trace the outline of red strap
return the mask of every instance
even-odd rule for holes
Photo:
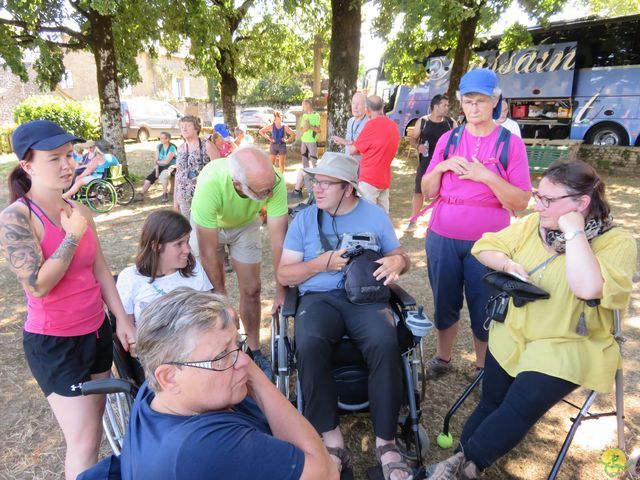
[[[442,196],[442,195],[427,205],[415,215],[410,218],[409,222],[413,223],[431,209],[440,201],[453,205],[460,205],[480,207],[491,208],[504,208],[500,202],[496,200],[471,200]]]

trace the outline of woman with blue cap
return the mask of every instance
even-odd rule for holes
[[[486,318],[485,307],[490,295],[487,287],[482,283],[482,277],[488,270],[471,255],[471,247],[485,232],[498,231],[510,224],[510,212],[524,210],[530,198],[531,184],[525,147],[521,139],[514,136],[493,121],[500,116],[501,94],[496,73],[488,69],[475,69],[464,75],[460,82],[460,101],[466,120],[465,124],[440,137],[421,185],[425,198],[436,198],[426,240],[428,273],[433,293],[438,340],[436,354],[427,364],[427,377],[435,378],[449,372],[452,352],[459,328],[459,320],[464,296],[467,302],[474,339],[477,371],[484,367],[488,333],[484,326]]]
[[[101,419],[105,403],[104,396],[81,396],[81,384],[90,379],[109,378],[112,361],[112,330],[103,310],[105,302],[117,320],[117,335],[127,351],[135,347],[135,329],[125,312],[117,292],[113,278],[102,253],[91,214],[85,206],[63,198],[62,193],[71,185],[74,169],[71,143],[83,140],[66,132],[57,124],[44,120],[36,120],[19,125],[12,135],[12,145],[19,162],[9,177],[11,204],[0,213],[0,246],[9,266],[23,286],[27,299],[27,316],[23,333],[23,344],[28,365],[48,401],[63,432],[66,442],[65,473],[68,480],[75,479],[79,473],[96,463],[102,432]]]

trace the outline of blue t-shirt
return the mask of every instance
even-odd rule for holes
[[[396,235],[388,214],[380,207],[364,199],[360,199],[356,207],[347,214],[335,216],[335,232],[332,218],[328,213],[323,211],[322,229],[332,247],[340,244],[343,233],[358,234],[369,234],[375,236],[377,243],[383,255],[400,247],[400,243]],[[303,261],[309,261],[324,253],[319,236],[317,222],[317,207],[314,205],[303,210],[296,215],[287,232],[284,243],[284,249],[304,253]],[[301,283],[298,287],[301,294],[310,291],[327,291],[341,288],[344,272],[321,272]]]
[[[157,146],[158,154],[158,161],[165,161],[170,152],[174,154],[174,155],[171,161],[167,166],[175,165],[177,156],[177,150],[176,146],[172,143],[165,149],[163,144],[161,143]]]
[[[133,406],[121,456],[122,480],[183,480],[217,478],[244,479],[248,480],[299,479],[304,467],[304,453],[291,444],[273,437],[265,417],[253,400],[248,397],[230,411],[211,412],[193,416],[179,416],[156,412],[149,406],[155,395],[145,382],[140,389]]]
[[[104,162],[96,168],[92,175],[95,178],[102,178],[105,171],[110,167],[116,165],[120,163],[118,159],[115,155],[109,154],[103,154],[104,158]]]

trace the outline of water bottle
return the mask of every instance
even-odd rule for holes
[[[434,326],[433,322],[428,318],[424,312],[424,306],[419,306],[417,311],[411,311],[407,313],[406,323],[408,327],[414,336],[414,337],[421,338],[427,335],[427,334]]]
[[[423,144],[425,148],[425,151],[423,155],[425,158],[429,156],[429,142],[430,141],[426,140],[425,141]]]

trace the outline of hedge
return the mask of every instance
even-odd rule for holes
[[[79,102],[51,96],[32,96],[23,101],[15,108],[13,115],[15,123],[20,124],[28,121],[42,119],[49,120],[57,123],[69,133],[88,139],[99,139],[101,132],[97,102]]]

